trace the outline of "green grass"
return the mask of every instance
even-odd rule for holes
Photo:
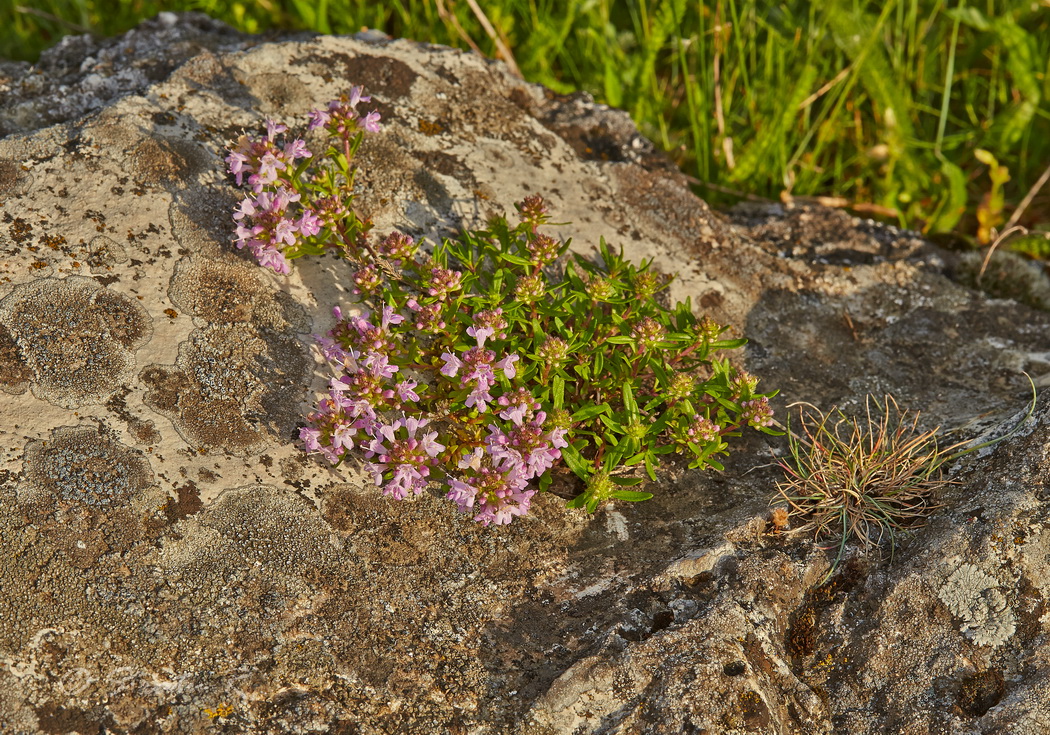
[[[952,232],[975,244],[989,242],[1031,190],[1050,162],[1050,3],[1030,0],[987,0],[971,7],[938,0],[890,0],[886,3],[729,0],[480,0],[481,19],[469,0],[265,0],[258,2],[187,0],[160,3],[149,0],[39,0],[30,12],[9,0],[0,0],[0,49],[13,58],[32,59],[65,34],[89,29],[104,36],[119,33],[162,9],[201,10],[249,32],[275,28],[311,28],[328,33],[347,33],[370,27],[413,39],[481,49],[485,55],[511,57],[526,79],[565,93],[585,88],[605,103],[628,110],[641,129],[698,181],[698,194],[718,204],[744,195],[768,198],[818,196],[839,198],[855,208],[931,234]],[[1016,219],[1020,225],[1048,227],[1050,185],[1034,196]]]

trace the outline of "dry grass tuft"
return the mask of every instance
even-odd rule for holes
[[[937,429],[919,430],[919,414],[902,411],[890,395],[880,404],[877,398],[867,396],[865,417],[853,420],[840,411],[824,413],[809,404],[799,404],[801,434],[789,430],[789,457],[778,462],[788,477],[776,487],[782,499],[787,501],[789,516],[802,522],[792,524],[791,533],[813,533],[816,539],[838,538],[839,553],[835,565],[841,558],[848,541],[857,540],[870,549],[888,540],[893,550],[896,532],[923,526],[928,515],[938,507],[935,492],[951,482],[942,478],[942,467],[960,445],[938,446]]]

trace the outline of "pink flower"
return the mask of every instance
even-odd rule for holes
[[[246,217],[256,217],[260,210],[257,207],[257,201],[247,197],[242,200],[233,216],[234,220],[240,220]]]
[[[267,140],[272,141],[276,138],[277,135],[287,131],[287,126],[272,120],[265,121],[265,126],[267,130]]]
[[[390,306],[384,306],[381,311],[381,329],[387,329],[390,324],[396,325],[404,322],[405,318],[399,314]]]
[[[311,427],[302,427],[300,430],[300,440],[304,442],[305,449],[309,452],[316,452],[321,450],[320,440],[321,436],[321,430]]]
[[[390,425],[376,426],[372,434],[373,438],[365,447],[366,458],[376,458],[367,465],[377,485],[382,487],[382,493],[401,500],[410,493],[419,494],[425,489],[431,468],[436,462],[436,456],[446,448],[437,441],[437,432],[421,432],[429,421],[413,417],[404,417]],[[402,429],[407,437],[401,437]],[[417,438],[417,431],[422,434]]]
[[[373,352],[367,352],[362,360],[363,366],[374,376],[378,378],[391,378],[398,372],[399,368],[395,365],[390,364],[388,358],[385,354]]]
[[[445,367],[441,368],[440,373],[448,377],[455,377],[458,371],[463,365],[461,360],[451,353],[446,352],[441,354],[440,358],[446,362]]]
[[[339,424],[333,433],[332,446],[337,450],[341,449],[352,450],[354,446],[353,436],[357,433],[357,428],[352,424],[343,422]]]
[[[502,360],[496,363],[495,362],[495,367],[501,368],[508,379],[513,379],[516,375],[516,369],[513,364],[520,358],[514,353],[508,355]]]
[[[256,253],[258,261],[261,266],[270,268],[279,274],[286,275],[290,273],[290,267],[284,255],[275,249],[271,248],[266,248]]]
[[[228,166],[228,171],[235,175],[237,186],[242,185],[244,175],[252,173],[253,169],[249,164],[249,157],[245,154],[238,151],[233,151],[224,159]]]
[[[281,219],[275,225],[273,234],[275,242],[282,242],[290,247],[296,244],[296,233],[297,229],[295,223],[290,220],[285,219]]]
[[[248,180],[256,187],[256,192],[261,191],[262,186],[268,185],[274,183],[277,178],[277,171],[286,168],[286,164],[277,158],[273,153],[267,152],[261,158],[255,175]]]
[[[284,146],[283,153],[288,160],[292,160],[312,157],[312,154],[306,146],[305,141],[297,138],[290,141]]]
[[[308,126],[308,130],[314,130],[320,127],[327,126],[331,119],[331,113],[327,110],[314,110],[308,113],[310,120]]]
[[[297,223],[298,231],[305,237],[312,237],[320,232],[322,225],[321,221],[310,209],[305,209]]]
[[[453,501],[457,506],[460,512],[465,513],[470,511],[474,504],[477,491],[474,487],[456,478],[450,478],[449,483],[450,489],[446,495],[446,498]]]
[[[468,395],[464,405],[469,408],[474,407],[480,413],[484,413],[487,409],[487,402],[494,401],[493,397],[489,393],[487,388],[480,384]]]
[[[497,403],[506,408],[498,414],[502,419],[512,421],[515,425],[520,426],[527,420],[531,419],[533,415],[540,407],[540,403],[534,399],[528,389],[522,387],[506,393],[499,398]],[[547,416],[541,411],[537,416],[537,420],[541,425]]]
[[[355,108],[361,102],[371,102],[371,97],[362,94],[363,90],[362,86],[352,86],[347,104],[352,108]],[[330,104],[336,104],[335,102]]]
[[[477,340],[478,347],[484,347],[485,340],[494,334],[494,329],[486,326],[480,327],[471,326],[467,328],[466,333]]]
[[[418,382],[410,378],[408,378],[397,384],[396,389],[398,397],[402,401],[418,402],[421,399],[414,389],[418,386]]]
[[[373,133],[377,133],[381,130],[379,126],[380,114],[376,111],[372,111],[359,121],[359,126],[366,131]]]

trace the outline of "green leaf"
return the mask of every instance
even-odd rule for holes
[[[772,120],[760,129],[753,140],[745,147],[742,155],[737,159],[735,168],[728,172],[728,180],[735,182],[746,181],[755,176],[756,172],[768,166],[769,158],[776,158],[776,151],[783,146],[789,127],[798,118],[798,111],[801,104],[811,93],[819,71],[817,66],[807,63],[795,75],[796,82],[792,90],[786,94],[778,95],[775,101],[776,109]]]
[[[658,406],[666,400],[663,396],[657,396],[644,405],[643,410],[648,414],[652,412],[652,410]],[[653,433],[659,433],[658,431]]]
[[[648,500],[653,497],[653,493],[638,491],[618,490],[612,492],[609,497],[630,502],[639,502]]]
[[[516,265],[527,268],[531,266],[530,260],[508,253],[499,253],[498,257],[504,261]]]
[[[998,132],[1003,148],[1008,148],[1017,142],[1026,130],[1037,111],[1042,97],[1042,90],[1036,70],[1042,65],[1038,59],[1037,45],[1034,37],[1017,23],[1008,13],[991,20],[976,8],[965,6],[946,11],[947,15],[983,32],[992,31],[1005,50],[1005,63],[1010,73],[1012,85],[1020,94],[1021,99],[996,116],[993,127]]]
[[[653,459],[653,454],[651,451],[645,453],[645,466],[647,474],[653,482],[657,481]],[[670,446],[666,449],[672,449]]]
[[[600,415],[611,411],[611,408],[606,401],[601,404],[597,405],[592,404],[584,407],[572,414],[571,420],[574,422],[586,421]]]
[[[619,335],[606,338],[605,342],[611,344],[622,344],[629,345],[634,343],[634,338],[628,336]]]
[[[883,4],[881,14],[875,17],[865,12],[863,6],[839,0],[828,4],[826,16],[836,42],[853,64],[853,72],[878,108],[884,119],[883,134],[890,149],[890,158],[901,158],[910,142],[914,140],[907,89],[898,75],[894,74],[884,46],[882,29],[894,8],[893,4]]]
[[[552,383],[553,407],[556,409],[562,409],[564,406],[564,401],[565,379],[559,375],[553,375]]]
[[[615,62],[615,57],[609,54],[605,59],[603,75],[605,99],[606,103],[612,107],[623,107],[623,88],[621,82],[622,71]]]
[[[628,423],[637,423],[640,419],[639,409],[635,400],[632,385],[630,381],[625,381],[622,386],[622,392],[624,407],[627,415]]]
[[[627,455],[632,455],[638,452],[641,447],[640,440],[633,436],[627,435],[624,440],[626,442],[624,454]]]
[[[641,484],[643,480],[640,478],[618,477],[611,477],[610,480],[613,484],[624,487],[635,486]],[[611,497],[615,497],[615,493],[620,491],[613,491],[615,492],[609,496]]]
[[[587,480],[591,473],[591,469],[587,462],[583,459],[578,450],[573,444],[569,445],[561,449],[562,457],[569,468],[576,476],[583,480]]]
[[[546,334],[539,319],[534,317],[531,322],[533,340],[537,347],[541,345],[546,338]]]
[[[603,465],[613,468],[619,466],[624,456],[633,454],[637,451],[638,445],[637,440],[629,436],[622,436],[617,442],[614,448],[603,457]],[[601,418],[605,420],[606,416]]]
[[[587,501],[587,493],[585,492],[577,496],[566,503],[566,508],[575,509],[582,508]]]
[[[949,184],[936,210],[932,216],[929,227],[932,231],[941,232],[947,232],[953,229],[965,211],[967,202],[967,179],[963,169],[944,158],[941,162],[941,172]]]
[[[721,340],[710,343],[709,348],[713,350],[727,350],[739,348],[747,344],[747,339],[741,338],[740,339],[728,340]]]

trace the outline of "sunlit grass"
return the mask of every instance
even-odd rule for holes
[[[474,0],[265,0],[261,2],[186,0],[175,2],[100,0],[48,0],[26,7],[0,4],[0,46],[9,56],[30,59],[65,34],[90,29],[105,36],[118,33],[161,10],[200,10],[251,33],[273,28],[312,28],[328,33],[351,33],[370,26],[400,36],[470,48],[507,60],[527,78],[564,94],[584,88],[606,103],[628,110],[641,129],[698,181],[698,194],[721,204],[743,194],[773,199],[812,196],[837,197],[859,210],[933,233],[953,231],[980,245],[994,239],[995,227],[1008,221],[1050,163],[1050,3],[1027,0],[988,0],[977,7],[949,7],[936,0],[894,0],[884,3],[729,0]],[[1030,228],[1050,222],[1050,189],[1032,196],[1014,222]],[[988,151],[995,166],[980,158],[980,149]]]

